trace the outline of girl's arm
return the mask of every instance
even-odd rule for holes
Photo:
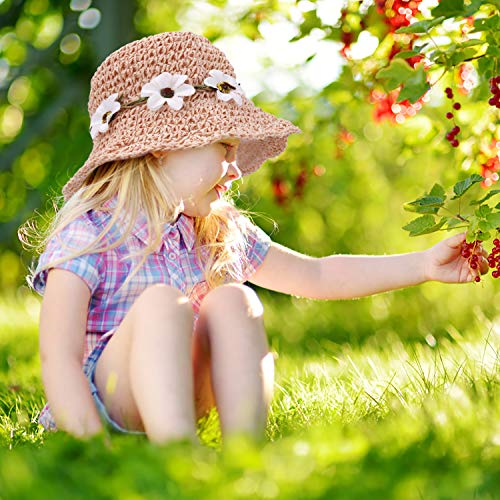
[[[461,257],[461,245],[465,237],[463,233],[447,238],[426,251],[394,255],[367,256],[361,255],[334,255],[321,258],[310,257],[299,253],[273,242],[263,262],[249,280],[256,285],[283,293],[310,298],[331,300],[340,299],[351,299],[415,285],[432,280],[457,283],[473,280],[466,259]],[[487,272],[488,268],[484,258],[480,263],[480,272]],[[485,254],[481,247],[480,251]]]
[[[90,290],[83,280],[70,271],[54,268],[49,271],[40,316],[39,335],[42,376],[43,383],[51,412],[59,428],[78,437],[89,437],[102,431],[102,425],[90,391],[88,381],[83,372],[82,367]]]

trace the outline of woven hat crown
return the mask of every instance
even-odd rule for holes
[[[85,179],[94,169],[107,162],[141,156],[153,151],[182,149],[203,146],[232,136],[240,139],[236,162],[244,175],[254,172],[268,158],[276,156],[285,149],[288,135],[302,131],[290,122],[267,113],[254,105],[245,95],[238,82],[237,96],[232,100],[214,88],[203,85],[214,69],[236,85],[236,77],[234,69],[223,52],[212,44],[206,37],[189,32],[166,32],[140,39],[127,44],[110,54],[97,69],[91,80],[88,109],[91,119],[104,101],[115,95],[122,106],[105,125],[105,133],[97,133],[93,138],[93,149],[86,162],[67,183],[62,189],[66,201],[82,186]],[[177,110],[166,104],[155,110],[151,108],[143,96],[141,103],[141,92],[152,80],[165,73],[187,76],[184,83],[193,87],[193,93],[182,98],[181,107]]]
[[[201,85],[211,69],[216,68],[235,78],[234,69],[223,52],[212,44],[207,38],[190,32],[166,32],[132,42],[120,48],[108,56],[98,68],[91,80],[91,86],[88,107],[89,114],[91,117],[100,103],[111,94],[117,92],[127,101],[133,100],[140,95],[142,86],[163,72],[176,73],[188,75],[188,81],[192,84]],[[193,100],[200,99],[200,95],[189,98]]]

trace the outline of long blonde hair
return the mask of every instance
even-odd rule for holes
[[[101,210],[102,204],[117,194],[117,201],[109,223],[88,246],[65,256],[45,264],[40,270],[48,268],[84,254],[102,252],[112,249],[118,246],[130,235],[139,212],[143,210],[147,219],[149,238],[146,246],[140,251],[128,257],[140,255],[142,259],[123,284],[124,287],[138,271],[148,256],[157,249],[162,239],[162,228],[165,222],[175,221],[182,209],[182,203],[175,199],[172,188],[167,178],[158,167],[158,160],[152,153],[140,157],[110,162],[100,166],[88,176],[82,186],[59,210],[54,202],[55,214],[45,230],[40,230],[28,220],[18,231],[19,238],[24,245],[35,249],[40,255],[50,240],[75,219],[90,210]],[[242,271],[248,264],[245,250],[246,242],[245,236],[250,212],[237,208],[232,200],[224,198],[212,204],[211,213],[205,217],[194,217],[195,251],[210,289],[224,282],[241,281]],[[120,238],[107,246],[99,247],[98,243],[105,238],[115,223],[119,221],[124,215],[129,222]],[[32,267],[26,281],[32,286],[35,271]]]

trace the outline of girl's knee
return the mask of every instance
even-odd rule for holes
[[[140,310],[140,314],[175,314],[176,316],[185,317],[192,320],[194,316],[193,310],[189,299],[177,289],[168,285],[159,283],[146,288],[136,300],[135,305],[136,310]]]
[[[214,313],[228,314],[228,312],[241,312],[253,318],[261,317],[263,314],[263,305],[255,291],[251,288],[245,285],[237,283],[230,283],[218,287],[210,291],[205,297],[201,307]]]

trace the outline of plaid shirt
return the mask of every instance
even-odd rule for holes
[[[87,321],[85,349],[82,364],[105,333],[107,337],[113,334],[138,296],[148,287],[157,283],[164,283],[175,287],[191,300],[196,322],[202,300],[209,290],[194,250],[195,236],[192,217],[181,214],[175,223],[164,223],[162,242],[157,250],[149,256],[127,286],[118,291],[135,264],[131,259],[122,260],[127,254],[144,248],[148,235],[146,216],[141,212],[133,227],[132,233],[116,248],[102,252],[87,254],[56,264],[55,268],[66,269],[78,275],[89,287],[91,294]],[[31,286],[42,296],[44,292],[48,270],[40,271],[40,267],[53,260],[69,254],[90,244],[108,223],[111,216],[110,212],[91,210],[73,221],[48,242],[46,249],[40,256]],[[263,260],[271,244],[270,236],[249,221],[246,236],[248,265],[241,269],[241,283],[246,282]],[[120,227],[126,227],[126,224],[115,224],[106,243],[116,241],[120,235]],[[116,204],[116,196],[103,205],[112,210]],[[48,411],[46,405],[40,417]]]

